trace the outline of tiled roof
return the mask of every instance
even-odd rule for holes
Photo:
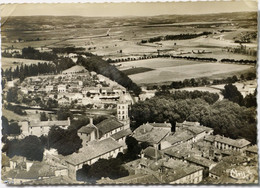
[[[155,159],[158,158],[157,159],[161,158],[162,155],[160,151],[159,151],[153,147],[148,147],[144,150],[143,151],[145,157],[149,157],[153,159]],[[156,156],[156,151],[157,153],[157,157]]]
[[[114,118],[108,118],[110,119],[106,119],[101,122],[98,124],[96,126],[103,135],[116,129],[125,126],[120,122],[118,121]]]
[[[197,165],[187,164],[187,163],[175,160],[169,160],[168,163],[176,163],[174,164],[173,165],[173,169],[168,171],[167,174],[164,174],[163,179],[165,183],[167,183],[175,181],[179,179],[187,176],[198,171],[203,170],[203,167],[195,166]],[[172,165],[168,164],[166,165],[170,166]],[[164,164],[165,166],[165,163]]]
[[[166,127],[171,128],[171,124],[169,123],[148,123],[154,127]]]
[[[185,131],[183,132],[176,132],[172,135],[166,137],[164,140],[168,142],[172,145],[174,145],[176,143],[189,140],[193,138],[193,135],[190,133]]]
[[[205,140],[209,142],[212,142],[212,144],[215,140],[215,136],[213,135],[207,135],[204,137],[204,141]]]
[[[98,141],[94,141],[90,143],[85,147],[84,152],[78,153],[73,153],[73,154],[66,157],[65,160],[69,163],[75,165],[81,164],[97,157],[119,148],[122,147],[119,143],[115,141],[111,138],[109,138],[102,140]]]
[[[253,145],[255,146],[250,146],[250,147],[246,149],[246,151],[257,154],[258,152],[258,150],[257,145]]]
[[[210,128],[203,126],[192,126],[185,128],[190,131],[194,134],[196,134],[196,135],[201,133],[205,131],[206,132],[208,132],[212,130],[212,128]]]
[[[88,133],[89,134],[97,129],[95,125],[91,124],[88,124],[88,125],[81,127],[78,131],[78,133]]]
[[[191,162],[204,167],[210,168],[211,166],[216,164],[216,163],[203,157],[196,156],[192,156],[187,158],[184,160],[188,160],[186,161]]]
[[[236,140],[222,136],[218,135],[217,136],[216,134],[215,141],[226,144],[240,148],[242,148],[250,144],[250,142],[244,139],[236,139]]]
[[[110,136],[116,140],[120,140],[119,139],[129,135],[133,133],[132,132],[130,129],[126,129],[122,130]]]

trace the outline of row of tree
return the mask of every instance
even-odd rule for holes
[[[78,59],[77,64],[79,64],[83,66],[88,70],[97,72],[97,73],[109,78],[114,81],[115,81],[126,88],[131,91],[136,95],[138,96],[139,95],[141,91],[140,87],[135,84],[129,77],[115,67],[111,65],[106,61],[102,59],[102,58],[98,56],[94,56],[87,58],[80,56]]]
[[[164,40],[184,40],[191,39],[206,35],[206,36],[213,33],[209,32],[203,32],[201,33],[192,33],[191,35],[191,33],[175,35],[167,35],[163,37],[164,36],[159,36],[147,39],[148,40],[141,40],[141,43],[148,43],[146,42],[150,43],[157,42]]]

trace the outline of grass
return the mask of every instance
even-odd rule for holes
[[[154,69],[142,67],[138,67],[134,68],[128,69],[121,71],[127,75],[131,75],[141,73],[150,71],[154,70]]]
[[[36,60],[29,59],[15,58],[10,58],[2,57],[1,62],[1,67],[3,70],[8,69],[11,67],[12,68],[14,68],[18,66],[16,65],[21,65],[23,63],[25,65],[36,64],[40,62],[41,63],[45,62],[49,62],[50,61]]]

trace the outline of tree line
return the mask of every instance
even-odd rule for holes
[[[253,143],[256,143],[256,112],[255,107],[248,108],[239,105],[231,101],[227,100],[218,101],[211,103],[205,101],[208,100],[204,97],[191,99],[189,95],[185,98],[184,92],[181,96],[174,100],[174,94],[169,96],[165,96],[161,95],[157,96],[145,101],[141,101],[137,103],[132,106],[130,116],[132,120],[131,125],[132,129],[134,129],[146,122],[162,122],[166,121],[170,122],[174,127],[176,122],[182,123],[184,120],[191,121],[195,121],[199,122],[203,125],[214,129],[214,133],[226,136],[234,139],[239,138],[245,138]]]
[[[212,32],[204,32],[200,33],[192,33],[191,35],[191,33],[175,35],[167,35],[163,37],[164,36],[159,36],[150,38],[146,40],[141,40],[141,43],[148,43],[146,42],[150,43],[157,42],[164,40],[184,40],[191,39],[206,35],[206,36],[212,34]]]
[[[134,93],[134,94],[138,96],[139,95],[141,91],[140,87],[135,84],[129,77],[115,67],[111,65],[106,61],[101,58],[102,57],[96,56],[92,56],[88,58],[87,59],[81,56],[78,59],[77,64],[79,64],[83,66],[88,70],[97,72],[97,73],[109,78],[113,81],[114,81],[123,86]]]

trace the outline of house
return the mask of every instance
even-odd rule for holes
[[[178,145],[184,143],[192,143],[194,142],[194,138],[193,134],[187,131],[182,131],[184,132],[179,131],[178,132],[174,132],[176,133],[170,135],[165,138],[164,139],[161,143],[161,149],[165,149],[169,147]]]
[[[58,87],[58,92],[64,92],[65,94],[66,90],[66,85],[62,84],[59,84]]]
[[[158,160],[162,158],[162,152],[153,147],[150,146],[148,147],[142,151],[141,152],[141,158],[147,158],[153,160]]]
[[[130,128],[127,129],[124,129],[118,132],[111,135],[111,139],[112,138],[116,141],[120,143],[120,144],[124,146],[124,149],[128,147],[126,146],[125,141],[126,137],[132,134],[132,132]]]
[[[124,129],[124,124],[123,124],[116,119],[114,118],[109,118],[104,120],[95,126],[98,128],[98,129],[100,133],[100,139],[104,139],[109,137],[114,134]]]
[[[194,135],[194,140],[195,142],[199,140],[204,138],[206,135],[210,135],[213,134],[213,129],[208,127],[202,126],[187,126],[189,127],[181,128],[190,132]]]
[[[71,75],[79,73],[87,73],[88,72],[85,68],[85,67],[78,65],[76,65],[72,67],[63,71],[62,72],[63,75]]]
[[[248,156],[251,156],[259,154],[258,153],[258,149],[257,145],[253,145],[253,146],[248,147],[245,151]]]
[[[62,98],[58,99],[58,104],[61,105],[69,105],[70,103],[69,99],[67,98]]]
[[[45,88],[45,90],[47,93],[53,91],[54,88],[53,85],[47,85]]]
[[[241,152],[247,149],[247,148],[250,144],[250,142],[245,139],[233,139],[218,135],[216,135],[214,139],[214,143],[211,143],[217,148],[221,150],[225,150],[227,149],[236,151],[240,151]],[[209,140],[208,138],[207,136],[207,140]]]
[[[122,152],[122,145],[117,142],[111,138],[107,138],[102,140],[89,142],[85,148],[84,146],[84,151],[83,151],[76,153],[71,154],[73,155],[66,156],[66,162],[68,167],[69,173],[69,177],[75,180],[76,180],[76,174],[77,170],[81,169],[86,164],[90,165],[102,158],[105,159],[111,158],[115,158],[119,152]]]
[[[165,183],[172,184],[197,184],[201,182],[203,178],[203,167],[198,166],[190,164],[177,160],[169,159],[169,160],[163,163],[163,166],[162,164],[164,174],[163,174],[162,178]]]
[[[197,156],[191,156],[185,159],[185,160],[190,163],[192,163],[196,165],[201,166],[210,170],[215,166],[216,166],[216,163],[211,160],[207,159],[203,157]]]
[[[93,124],[93,120],[94,119],[90,118],[90,123],[87,125],[80,128],[77,133],[79,137],[83,140],[83,144],[84,143],[95,140],[99,139],[99,131],[97,127]]]
[[[134,131],[132,136],[139,142],[145,142],[149,144],[150,146],[154,146],[159,150],[161,150],[161,143],[165,137],[169,135],[171,132],[170,130],[163,128],[161,128],[155,127],[147,123],[142,125],[136,129]]]
[[[23,134],[26,135],[34,135],[39,137],[43,135],[48,135],[50,128],[54,126],[57,126],[61,128],[66,129],[70,126],[70,120],[68,117],[68,120],[60,121],[35,121],[27,122],[23,122],[23,126],[28,128],[23,128]]]

